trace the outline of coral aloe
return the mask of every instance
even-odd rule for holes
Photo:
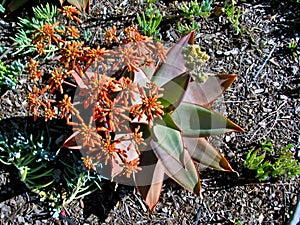
[[[127,39],[119,54],[120,60],[115,60],[112,71],[117,67],[121,68],[110,77],[106,72],[86,72],[84,76],[90,77],[90,79],[84,79],[77,73],[72,74],[77,82],[81,83],[78,93],[79,99],[87,98],[84,109],[92,109],[91,113],[84,114],[89,119],[89,125],[76,113],[79,123],[70,122],[71,126],[83,124],[86,129],[79,129],[64,143],[68,147],[75,137],[78,146],[72,146],[73,149],[80,148],[84,156],[83,158],[89,169],[97,169],[101,174],[108,171],[107,175],[117,182],[126,182],[126,178],[132,177],[134,182],[149,208],[153,210],[159,199],[163,181],[167,175],[187,190],[199,194],[201,189],[199,173],[195,163],[223,171],[234,171],[220,152],[210,145],[205,137],[233,131],[243,131],[240,127],[216,112],[210,110],[210,106],[216,98],[222,94],[232,83],[235,79],[236,75],[226,74],[211,76],[203,83],[189,72],[208,58],[197,46],[192,45],[194,33],[190,32],[166,53],[162,52],[153,54],[155,44],[151,44],[152,40],[143,38],[140,34],[137,38]],[[160,62],[147,64],[146,60],[152,59],[148,56],[162,55]],[[191,60],[187,53],[194,51],[193,57],[197,56],[201,59]],[[125,58],[125,51],[129,51],[132,56]],[[82,90],[91,89],[92,94]],[[130,32],[136,36],[138,31]]]
[[[226,90],[235,79],[235,75],[223,75],[210,76],[203,82],[204,76],[197,75],[198,68],[208,57],[199,47],[193,44],[193,32],[184,37],[175,45],[166,52],[161,42],[154,42],[152,38],[141,35],[138,30],[132,27],[126,28],[123,33],[123,39],[119,41],[114,35],[114,28],[110,31],[112,36],[106,36],[109,45],[112,40],[118,45],[116,49],[109,50],[99,46],[95,48],[86,45],[80,40],[69,39],[65,36],[69,31],[64,33],[57,29],[58,25],[54,23],[50,27],[51,32],[47,33],[41,30],[34,35],[35,39],[43,45],[53,41],[57,48],[54,52],[58,56],[52,59],[59,65],[48,71],[38,70],[38,63],[31,59],[29,67],[29,78],[33,83],[32,93],[28,97],[28,110],[33,113],[35,119],[41,115],[47,120],[54,118],[66,118],[67,123],[73,127],[74,133],[65,141],[63,146],[75,150],[81,150],[83,163],[87,170],[96,170],[102,175],[110,178],[114,181],[126,184],[136,185],[149,208],[153,210],[158,201],[164,178],[169,177],[188,190],[198,194],[201,188],[199,174],[195,162],[203,166],[225,171],[233,171],[226,159],[214,148],[207,142],[206,137],[232,131],[242,131],[242,129],[226,118],[210,109],[212,102]],[[66,15],[73,14],[75,21],[78,14],[73,9],[69,12],[62,11]],[[76,86],[76,96],[71,96],[74,90]]]

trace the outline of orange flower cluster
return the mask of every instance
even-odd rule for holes
[[[156,62],[158,58],[165,60],[166,54],[162,44],[140,34],[137,29],[130,27],[124,30],[125,37],[119,42],[116,36],[116,27],[106,31],[105,41],[109,47],[113,43],[120,44],[115,51],[98,46],[94,48],[86,45],[80,38],[78,27],[69,24],[65,27],[57,22],[53,24],[46,24],[39,29],[33,37],[36,45],[37,51],[40,55],[46,54],[47,46],[53,45],[57,48],[55,59],[56,65],[49,72],[38,70],[39,63],[31,59],[28,66],[29,78],[33,83],[34,87],[28,98],[28,110],[33,113],[35,119],[39,116],[43,116],[46,121],[55,118],[65,118],[68,124],[73,127],[74,133],[65,142],[65,146],[74,149],[80,149],[85,156],[82,160],[87,170],[96,169],[96,164],[101,162],[105,165],[118,165],[121,170],[116,173],[128,176],[139,171],[139,162],[140,146],[145,144],[145,135],[139,126],[135,125],[133,121],[145,120],[145,123],[151,125],[155,118],[161,119],[164,113],[163,107],[159,101],[160,96],[158,87],[149,83],[144,87],[135,82],[134,72],[139,71],[139,66],[148,66]],[[59,10],[66,18],[74,23],[80,23],[79,14],[76,8],[67,6]],[[71,96],[67,94],[68,90],[78,88],[79,92],[81,109],[87,110],[81,113],[74,106]],[[85,114],[89,115],[88,121],[84,118]],[[69,146],[75,140],[77,145]],[[49,96],[54,100],[48,100]],[[93,112],[88,114],[89,110]]]
[[[73,147],[76,149],[81,149],[81,152],[88,157],[84,158],[85,162],[103,162],[103,164],[111,166],[118,164],[122,170],[117,174],[124,174],[128,177],[131,173],[139,171],[138,165],[140,150],[140,146],[145,144],[143,133],[139,126],[132,128],[134,120],[146,119],[147,124],[152,124],[155,117],[160,118],[163,113],[163,108],[158,99],[162,96],[158,93],[158,89],[154,84],[143,87],[134,82],[128,77],[126,77],[127,72],[118,80],[114,77],[109,77],[104,74],[96,73],[90,77],[99,79],[85,79],[83,82],[85,86],[89,87],[90,93],[85,93],[82,97],[86,96],[89,103],[84,105],[87,110],[83,112],[88,115],[91,107],[93,112],[89,119],[88,125],[77,111],[76,116],[79,122],[69,122],[75,132],[66,142],[67,144],[71,139],[76,138],[77,146]],[[133,156],[132,160],[128,160],[128,155]],[[91,164],[86,168],[92,168]]]
[[[39,79],[40,79],[43,72],[42,70],[38,70],[38,62],[32,59],[30,59],[29,64],[27,70],[28,68],[29,76],[29,80],[35,82],[39,81]]]
[[[150,85],[152,86],[150,90],[149,89],[147,95],[144,89],[139,86],[138,87],[140,91],[141,95],[142,102],[139,104],[134,105],[131,110],[131,113],[135,116],[137,116],[139,121],[146,115],[148,123],[151,127],[152,124],[151,124],[154,119],[154,117],[159,117],[157,118],[162,119],[162,115],[164,114],[162,103],[158,101],[160,97],[162,97],[163,96],[158,93],[158,87],[154,84]]]
[[[58,9],[58,11],[64,15],[67,19],[75,21],[79,23],[83,23],[82,22],[78,17],[80,14],[80,13],[77,9],[76,7],[72,6],[64,6],[63,9]]]
[[[137,29],[133,27],[129,27],[124,30],[125,37],[122,41],[122,45],[119,46],[117,56],[119,60],[114,64],[114,68],[127,66],[128,71],[138,71],[138,68],[142,66],[149,66],[154,63],[159,59],[164,62],[166,58],[166,52],[162,44],[158,42],[154,43],[153,38],[141,35]]]

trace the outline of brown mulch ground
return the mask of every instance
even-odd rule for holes
[[[244,224],[287,224],[297,204],[300,184],[299,179],[282,179],[273,183],[249,183],[249,174],[243,167],[243,160],[250,147],[268,137],[272,139],[278,148],[290,143],[294,145],[293,151],[299,160],[300,154],[300,125],[299,121],[300,103],[299,97],[300,69],[299,46],[297,56],[293,56],[287,49],[287,45],[294,39],[299,45],[300,21],[300,6],[294,3],[283,1],[249,1],[238,4],[243,12],[240,21],[241,26],[244,31],[243,35],[237,35],[224,14],[219,17],[199,18],[200,28],[196,36],[196,42],[205,49],[210,58],[203,71],[211,73],[238,73],[238,79],[217,103],[228,117],[245,129],[245,133],[234,133],[225,135],[214,141],[240,175],[204,170],[201,174],[203,188],[202,199],[180,188],[169,181],[164,185],[162,195],[155,212],[150,213],[134,188],[107,183],[102,190],[88,197],[73,202],[64,208],[65,216],[70,219],[69,224],[120,224],[233,224],[238,221]],[[28,191],[17,178],[16,171],[1,164],[0,187],[0,224],[68,224],[64,218],[54,219],[50,218],[51,206],[44,202],[40,202],[38,196]],[[97,31],[94,40],[103,35],[103,31],[95,26],[102,26],[101,19],[107,19],[107,24],[114,24],[120,27],[130,25],[142,6],[132,1],[94,1],[91,10],[92,17],[85,25]],[[9,90],[1,96],[0,117],[5,118],[25,116],[26,112],[24,101],[26,90],[22,78],[16,90]],[[171,20],[159,27],[164,41],[173,42],[179,39],[179,35]],[[159,2],[155,4],[166,14],[176,15],[175,1]],[[0,27],[0,41],[5,44],[13,29]],[[10,27],[15,27],[15,22],[6,21]],[[223,3],[215,2],[214,7]],[[109,17],[114,17],[113,21],[108,21]]]

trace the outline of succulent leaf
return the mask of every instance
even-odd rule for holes
[[[153,149],[156,154],[160,160],[161,159],[163,162],[168,159],[164,157],[171,157],[179,163],[184,167],[185,167],[184,156],[184,151],[181,133],[178,131],[168,127],[161,125],[157,124],[155,125],[154,125],[152,129],[154,138],[151,142],[157,147],[153,148]]]
[[[87,86],[84,82],[80,75],[77,73],[79,72],[73,71],[71,74],[76,82],[80,90],[79,95],[82,96],[86,95],[86,94],[89,90]]]
[[[157,124],[160,124],[168,127],[178,131],[181,132],[181,130],[178,126],[174,121],[170,114],[168,113],[163,115],[162,114],[162,119],[164,120],[157,120]]]
[[[161,193],[162,186],[165,174],[165,170],[160,160],[159,159],[155,165],[155,166],[151,182],[148,182],[152,185],[140,186],[138,186],[138,189],[142,197],[145,201],[150,210],[153,211],[159,199],[159,197]],[[147,177],[149,177],[149,174],[147,174]]]
[[[221,95],[229,88],[236,78],[236,75],[232,74],[217,74],[219,75],[209,76],[208,78],[204,83],[200,83],[195,81],[189,83],[189,85],[184,96],[183,101],[199,105],[206,107],[209,106]]]
[[[82,148],[82,146],[81,145],[77,145],[76,139],[75,137],[80,134],[80,131],[75,131],[72,135],[67,138],[63,144],[63,148],[64,147],[75,150],[76,148],[77,150]]]
[[[184,188],[196,194],[199,194],[200,192],[201,187],[199,175],[198,171],[193,162],[191,157],[185,149],[184,152],[185,167],[180,163],[172,157],[165,151],[156,143],[157,142],[152,141],[150,143],[155,152],[160,154],[159,158],[161,159],[162,163],[165,168],[165,173]]]
[[[184,137],[183,140],[187,150],[190,154],[193,160],[200,164],[203,168],[209,167],[217,170],[224,171],[234,172],[234,171],[224,156],[217,150],[204,138],[196,138]]]
[[[153,64],[148,65],[150,66],[143,66],[139,69],[147,76],[147,78],[151,80],[156,68],[155,69],[155,65]]]
[[[196,105],[188,103],[181,103],[172,114],[172,118],[173,118],[175,122],[182,130],[182,135],[184,136],[197,137],[201,137],[213,135],[222,134],[226,132],[238,131],[239,132],[244,131],[240,127],[225,117],[215,112],[203,107]]]
[[[178,106],[182,99],[185,93],[185,91],[187,87],[190,80],[190,76],[189,73],[185,72],[184,73],[177,77],[176,77],[167,83],[162,86],[163,92],[163,96],[159,100],[164,107],[166,112],[168,112],[172,111]]]
[[[153,210],[158,201],[160,195],[163,182],[165,175],[165,170],[160,160],[158,160],[152,149],[146,151],[142,151],[140,157],[140,165],[144,168],[134,175],[134,180],[137,187],[142,197],[145,201],[150,210]]]
[[[152,78],[152,81],[156,83],[159,87],[161,87],[169,81],[186,72],[187,70],[185,66],[185,60],[182,54],[182,48],[186,47],[189,43],[193,42],[194,32],[190,32],[189,34],[185,36],[175,45],[168,51],[166,61],[160,65],[159,66],[156,71]]]
[[[146,84],[149,83],[150,83],[150,79],[147,73],[147,70],[142,69],[140,70],[135,72],[134,75],[134,83],[137,83],[143,87],[146,87]]]

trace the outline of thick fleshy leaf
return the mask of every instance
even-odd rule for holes
[[[113,179],[111,179],[115,182],[121,183],[125,183],[128,185],[134,185],[134,181],[133,179],[129,179],[126,175],[126,171],[124,171],[124,166],[122,166],[123,162],[119,155],[117,156],[112,158],[110,162],[111,166],[111,169],[110,174]],[[115,146],[116,149],[119,149],[126,150],[126,156],[127,154],[126,160],[129,162],[139,158],[139,155],[135,147],[132,143],[131,140],[122,140],[123,137],[126,137],[126,134],[116,134],[114,139],[117,140],[121,140]]]
[[[63,147],[66,147],[70,149],[77,150],[82,149],[82,146],[77,144],[76,137],[76,136],[80,134],[80,131],[75,131],[74,133],[67,138],[63,144]]]
[[[172,114],[172,117],[177,125],[182,129],[182,135],[186,136],[195,137],[200,137],[221,134],[234,131],[240,132],[244,130],[225,117],[213,111],[206,108],[188,103],[181,103],[177,108]]]
[[[152,141],[160,148],[157,148],[153,149],[156,154],[156,155],[161,156],[161,154],[166,154],[171,157],[183,166],[185,165],[184,158],[184,150],[181,133],[178,131],[168,127],[161,125],[158,124],[154,125],[152,129],[154,136],[155,140]]]
[[[187,35],[183,37],[180,41],[169,50],[167,54],[166,61],[160,65],[159,66],[152,79],[152,81],[156,83],[159,87],[161,87],[168,82],[178,76],[186,72],[187,70],[185,66],[185,60],[182,54],[182,49],[192,42],[193,42],[194,34],[194,30]]]
[[[208,79],[203,83],[199,83],[195,81],[189,83],[188,87],[184,96],[183,101],[203,106],[208,106],[210,105],[229,88],[236,78],[236,75],[232,74],[217,74],[219,75],[209,76]]]
[[[153,211],[159,199],[159,195],[160,196],[163,183],[165,174],[165,170],[160,160],[159,159],[155,165],[155,168],[153,174],[152,181],[151,179],[151,184],[146,186],[139,186],[137,187],[142,197],[145,201],[150,210]]]
[[[193,160],[200,164],[202,168],[206,168],[209,167],[217,170],[234,172],[234,171],[224,156],[216,149],[204,138],[196,138],[184,137],[183,139],[185,147],[190,154]]]
[[[162,115],[162,120],[159,119],[155,120],[156,125],[157,124],[160,124],[173,129],[178,131],[181,132],[181,130],[174,121],[170,114],[169,113],[165,113],[167,114]]]
[[[79,88],[79,96],[85,96],[90,91],[86,84],[84,82],[82,78],[78,73],[79,72],[74,71],[71,73]]]
[[[134,83],[138,83],[140,86],[145,87],[146,87],[147,84],[150,83],[150,80],[148,76],[144,71],[143,69],[139,69],[139,70],[134,72]]]
[[[146,151],[142,151],[140,157],[140,163],[139,167],[143,169],[134,175],[134,180],[137,187],[142,197],[146,202],[149,208],[153,210],[159,198],[163,181],[165,178],[165,170],[161,163],[157,158],[152,149]]]
[[[156,142],[152,141],[150,143],[155,153],[160,152],[160,155],[158,155],[159,161],[160,159],[165,169],[165,173],[184,188],[199,195],[201,187],[199,175],[198,171],[189,154],[185,149],[184,151],[184,155],[186,164],[184,168],[181,163],[180,163],[164,151],[161,148]]]
[[[144,66],[140,67],[140,69],[147,77],[147,78],[151,80],[156,68],[154,64],[155,63],[152,63],[148,66]]]
[[[188,72],[185,72],[179,76],[176,77],[162,86],[163,91],[162,92],[163,95],[159,100],[164,107],[166,112],[168,112],[172,111],[178,106],[182,99],[185,93],[187,87],[190,80],[190,76]]]
[[[143,70],[139,70],[139,71],[134,72],[134,83],[135,83],[144,88],[151,82],[150,80]],[[139,92],[132,91],[131,93],[133,97],[132,99],[131,97],[132,105],[143,103],[142,102],[141,96]]]

